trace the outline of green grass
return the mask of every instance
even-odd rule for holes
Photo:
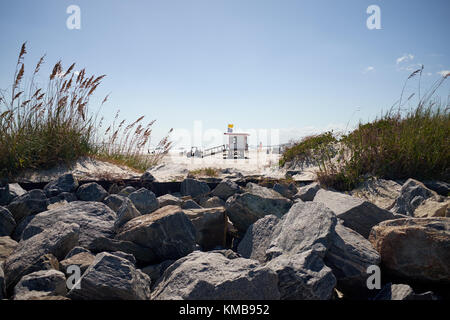
[[[17,62],[12,87],[8,90],[0,90],[0,177],[12,178],[22,171],[28,169],[50,168],[62,162],[69,164],[81,157],[88,156],[129,166],[139,170],[144,170],[156,163],[166,154],[171,146],[167,136],[159,142],[157,151],[153,154],[145,154],[149,147],[153,120],[146,125],[142,124],[143,117],[130,124],[121,121],[119,125],[115,125],[117,120],[103,132],[102,128],[103,117],[99,119],[100,106],[96,112],[91,111],[89,101],[105,76],[87,75],[85,69],[75,73],[75,63],[64,69],[60,61],[55,64],[44,87],[36,82],[45,57],[41,58],[33,69],[29,80],[25,81],[25,67],[24,58],[27,52],[25,42],[21,48]],[[104,97],[102,105],[106,102],[108,97]]]
[[[433,180],[450,181],[450,120],[449,105],[444,105],[432,96],[449,75],[443,77],[421,98],[416,106],[407,111],[402,111],[401,97],[396,109],[388,112],[371,122],[364,124],[360,123],[355,130],[344,136],[331,138],[329,133],[310,138],[289,149],[283,154],[281,164],[289,160],[301,159],[317,150],[327,150],[326,146],[338,141],[340,146],[337,161],[331,161],[331,157],[326,153],[319,154],[319,161],[318,179],[322,185],[342,191],[352,190],[368,176],[373,176],[386,179],[402,179],[413,178],[421,180]],[[418,74],[417,70],[407,80]]]
[[[211,177],[217,177],[219,173],[218,169],[209,167],[205,168],[202,168],[194,170],[189,171],[188,175],[194,177],[200,177],[204,176]]]

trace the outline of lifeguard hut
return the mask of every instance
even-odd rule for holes
[[[247,139],[249,135],[248,133],[241,133],[233,132],[234,124],[229,124],[227,132],[223,134],[228,137],[228,143],[227,148],[224,149],[223,156],[224,159],[248,159],[248,144]]]

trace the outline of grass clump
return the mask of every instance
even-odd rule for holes
[[[0,177],[12,178],[25,169],[33,169],[50,168],[62,162],[69,164],[83,156],[91,156],[141,169],[158,161],[171,148],[167,136],[159,143],[157,151],[143,158],[143,151],[147,149],[150,141],[151,127],[154,121],[145,126],[140,124],[143,117],[127,126],[122,122],[126,130],[120,131],[110,125],[109,132],[114,131],[110,135],[99,132],[104,118],[98,119],[100,108],[94,113],[89,108],[89,101],[105,76],[87,75],[85,69],[75,72],[75,62],[65,70],[60,60],[53,67],[46,86],[42,87],[35,82],[46,56],[41,57],[35,66],[28,82],[24,85],[25,69],[24,57],[27,52],[25,42],[21,48],[17,62],[12,86],[10,90],[0,90]],[[106,102],[108,97],[104,98],[102,105]]]
[[[219,170],[215,168],[209,167],[205,168],[202,168],[194,170],[189,171],[188,175],[192,177],[205,177],[203,176],[212,177],[217,177],[219,174]]]

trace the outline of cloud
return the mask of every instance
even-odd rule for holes
[[[440,75],[443,77],[447,77],[450,76],[450,70],[443,70],[436,73]]]
[[[396,63],[399,64],[405,62],[412,61],[414,59],[414,55],[412,54],[405,54],[401,57],[397,58]]]
[[[366,73],[375,71],[375,68],[372,66],[368,66],[368,67],[364,69],[363,73]]]

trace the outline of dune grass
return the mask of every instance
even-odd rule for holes
[[[215,168],[209,167],[205,167],[207,168],[202,168],[194,170],[189,171],[188,175],[194,177],[205,177],[203,176],[212,177],[217,177],[219,174],[219,170]]]
[[[281,163],[297,159],[302,159],[307,155],[313,154],[318,155],[319,169],[317,173],[318,178],[322,185],[342,191],[352,190],[368,176],[374,176],[387,179],[400,179],[415,178],[421,180],[435,180],[450,181],[450,119],[449,106],[432,97],[436,91],[450,75],[445,75],[434,84],[419,101],[415,107],[408,110],[403,110],[402,98],[403,91],[398,103],[387,112],[370,123],[360,123],[355,130],[348,134],[334,137],[330,137],[330,133],[307,138],[284,152]],[[317,150],[329,150],[337,141],[339,145],[339,154],[333,160],[329,153],[317,152]],[[412,78],[422,72],[423,68],[412,73],[407,80]],[[404,102],[411,99],[412,95]]]
[[[101,131],[103,119],[98,117],[102,105],[109,100],[106,96],[96,112],[91,111],[89,102],[105,75],[87,75],[85,69],[75,72],[75,62],[65,70],[60,60],[53,67],[46,86],[42,87],[36,81],[46,56],[41,57],[35,66],[28,81],[24,81],[25,77],[25,67],[24,58],[27,52],[25,42],[21,48],[17,62],[12,87],[8,90],[0,90],[0,177],[12,178],[23,170],[30,169],[50,168],[62,162],[69,164],[83,156],[96,157],[100,159],[130,166],[139,170],[144,170],[156,163],[167,153],[171,145],[167,136],[159,142],[158,147],[153,153],[148,152],[153,122],[143,125],[143,117],[127,125],[123,120],[119,125],[112,124],[105,131]]]

